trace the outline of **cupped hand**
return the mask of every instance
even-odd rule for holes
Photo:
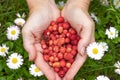
[[[63,79],[64,80],[72,80],[78,71],[85,61],[87,57],[87,54],[85,53],[85,49],[87,46],[89,44],[94,41],[95,41],[94,38],[94,23],[90,16],[89,15],[88,11],[78,4],[78,2],[73,0],[75,2],[67,3],[65,6],[62,11],[62,15],[71,25],[75,30],[76,28],[76,30],[78,34],[81,38],[78,44],[78,53],[80,54],[77,54],[76,58],[70,69],[68,71]]]
[[[55,4],[56,3],[52,0],[47,0],[43,1],[40,2],[42,3],[38,3],[40,4],[35,6],[37,7],[30,8],[30,12],[29,17],[27,21],[22,30],[23,39],[24,47],[29,54],[29,60],[33,61],[34,59],[35,64],[40,68],[48,79],[49,80],[61,80],[61,78],[57,75],[58,74],[54,72],[48,64],[44,61],[42,53],[42,49],[40,43],[40,39],[43,32],[48,26],[52,20],[56,20],[56,17],[57,19],[60,15],[60,12]]]

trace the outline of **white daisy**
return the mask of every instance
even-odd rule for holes
[[[7,30],[7,34],[6,34],[8,39],[11,40],[17,40],[19,37],[20,31],[19,27],[13,25],[13,26],[8,27]]]
[[[61,11],[62,10],[65,4],[64,1],[59,1],[58,3],[58,7]]]
[[[100,0],[101,4],[105,6],[109,6],[109,0]]]
[[[1,27],[1,22],[0,25]]]
[[[92,14],[91,12],[91,18],[93,18],[98,24],[98,19],[93,12]]]
[[[108,51],[108,46],[106,42],[100,42],[99,44],[101,45],[104,51]]]
[[[109,39],[113,39],[117,37],[118,37],[118,30],[116,28],[112,27],[111,26],[108,30],[107,28],[105,34],[107,35]]]
[[[34,64],[32,64],[29,69],[31,75],[32,74],[34,76],[39,76],[43,75],[42,71]]]
[[[26,16],[24,12],[21,16],[20,13],[18,13],[15,15],[19,18],[25,18]]]
[[[107,76],[101,75],[99,76],[94,80],[110,80]]]
[[[96,60],[100,60],[104,55],[104,51],[101,45],[100,45],[96,42],[94,42],[90,44],[87,48],[87,53],[89,57],[95,59]]]
[[[25,80],[22,78],[18,78],[20,79],[16,79],[19,80]]]
[[[0,56],[4,56],[2,57],[6,56],[7,52],[8,54],[9,47],[6,46],[6,44],[2,44],[2,46],[0,46]]]
[[[23,26],[25,24],[25,20],[22,18],[16,18],[14,21],[15,24],[19,26]]]
[[[115,69],[115,73],[119,74],[120,76],[120,69]]]
[[[120,76],[120,62],[118,61],[113,65],[118,69],[115,69],[115,73],[119,74]]]
[[[120,0],[114,0],[113,3],[116,9],[120,8]]]
[[[20,54],[16,53],[14,53],[10,55],[7,60],[7,66],[11,69],[18,69],[20,66],[21,68],[21,66],[23,63],[23,58]]]

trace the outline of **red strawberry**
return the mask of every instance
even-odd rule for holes
[[[65,73],[63,70],[59,71],[58,73],[60,77],[64,77]]]
[[[68,22],[64,22],[63,25],[64,30],[65,29],[69,29],[70,28],[70,24]]]
[[[70,53],[66,53],[66,55],[64,55],[64,59],[67,60],[69,60],[73,58],[74,56]]]
[[[63,27],[60,26],[58,29],[58,32],[61,33],[63,32]]]
[[[57,67],[55,67],[54,70],[55,72],[59,72],[60,69]]]
[[[64,22],[64,18],[63,17],[59,17],[56,22],[60,23]]]
[[[62,53],[58,53],[57,57],[60,59],[64,58],[63,57],[63,54]]]
[[[66,65],[67,68],[70,68],[71,67],[71,63],[69,62],[67,62]]]
[[[49,56],[47,55],[43,55],[43,57],[45,61],[49,61]]]
[[[49,25],[53,25],[52,26],[56,24],[56,22],[55,21],[51,21],[51,24]]]
[[[65,67],[66,65],[66,63],[64,59],[60,61],[60,65],[61,67]]]
[[[60,67],[60,62],[54,62],[53,65],[53,67]]]

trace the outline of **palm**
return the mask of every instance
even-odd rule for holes
[[[78,44],[78,51],[79,55],[78,53],[74,62],[71,67],[66,74],[63,80],[71,80],[73,79],[75,75],[78,71],[85,61],[87,57],[87,54],[85,52],[81,52],[84,47],[84,50],[86,46],[90,43],[94,41],[94,24],[88,13],[84,11],[79,7],[77,6],[73,6],[74,5],[70,6],[65,6],[63,10],[62,11],[62,15],[66,20],[70,22],[71,26],[78,32],[78,36],[79,34],[81,38]],[[80,55],[83,53],[84,53],[84,55]]]
[[[59,76],[52,70],[48,64],[44,61],[42,53],[42,49],[40,43],[39,43],[41,36],[43,32],[48,26],[52,20],[54,20],[59,17],[59,10],[55,7],[51,5],[44,5],[42,8],[35,10],[31,13],[28,19],[26,24],[25,25],[23,29],[23,40],[25,49],[27,50],[29,54],[29,58],[30,60],[34,60],[35,64],[40,68],[49,80],[54,80],[55,77],[58,80],[60,80]]]

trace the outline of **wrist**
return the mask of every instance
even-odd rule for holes
[[[72,4],[73,6],[77,6],[84,10],[84,11],[88,11],[89,8],[90,0],[68,0],[67,3],[67,5]]]
[[[50,3],[55,3],[55,0],[26,0],[28,5],[29,10],[38,8],[42,6],[46,5]]]

